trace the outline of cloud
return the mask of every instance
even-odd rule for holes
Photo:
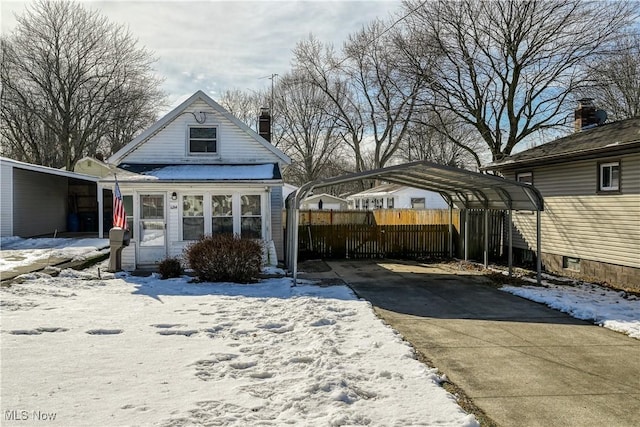
[[[216,96],[228,89],[253,90],[266,89],[270,84],[269,75],[285,73],[290,70],[293,47],[312,33],[321,41],[333,43],[338,49],[349,35],[377,17],[384,19],[400,8],[400,1],[91,1],[82,3],[101,12],[113,22],[126,25],[139,42],[158,56],[157,73],[164,78],[163,88],[168,95],[170,103],[187,93],[191,94],[200,89]],[[26,2],[15,2],[2,0],[2,32],[10,31],[15,25],[11,12],[21,13]]]

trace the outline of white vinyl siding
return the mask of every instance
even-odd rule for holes
[[[202,163],[205,156],[201,155],[189,155],[186,148],[189,126],[217,126],[217,155],[213,156],[210,162],[207,157],[207,162],[214,163],[273,163],[281,161],[275,154],[255,140],[248,138],[246,132],[241,129],[221,114],[213,110],[204,101],[197,101],[187,108],[185,112],[168,124],[145,142],[122,159],[122,163],[165,163],[169,164],[190,163]],[[201,124],[196,121],[196,117],[201,121],[203,117],[207,120]],[[204,116],[199,112],[207,112]]]
[[[640,267],[640,199],[640,153],[621,158],[621,184],[622,194],[598,195],[598,160],[582,161],[565,164],[534,168],[535,185],[544,197],[545,209],[542,215],[542,252],[595,261],[634,267]],[[514,247],[533,249],[535,245],[535,215],[522,215],[514,214]],[[506,174],[509,179],[514,179],[514,173]]]
[[[0,165],[0,188],[1,192],[0,203],[0,237],[8,237],[13,236],[13,167],[3,162]]]

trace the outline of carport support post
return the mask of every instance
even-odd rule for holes
[[[488,237],[489,231],[488,210],[486,207],[484,210],[484,268],[488,267],[489,245],[489,235]]]
[[[449,204],[449,258],[453,258],[453,223],[452,225],[453,219],[453,206],[451,202]]]
[[[537,272],[537,283],[541,285],[541,213],[540,209],[537,209],[536,214],[536,230],[537,230],[536,234],[537,240],[536,244],[537,256],[536,264]]]
[[[103,202],[104,204],[103,195],[103,188],[101,184],[97,184],[97,194],[98,216],[98,221],[99,235],[98,237],[102,239],[104,236],[104,209]]]
[[[513,211],[509,208],[508,215],[508,273],[509,277],[512,277],[513,262],[512,245],[512,219]]]
[[[468,208],[465,208],[465,220],[464,224],[465,228],[464,233],[464,260],[468,262],[468,258],[469,254],[468,252],[469,230],[469,215]]]

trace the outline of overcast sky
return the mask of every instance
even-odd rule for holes
[[[377,17],[384,19],[400,9],[400,0],[330,1],[159,1],[112,1],[82,1],[86,6],[97,9],[114,22],[127,25],[142,45],[153,51],[158,57],[157,72],[165,80],[163,88],[168,95],[168,102],[174,105],[200,89],[217,99],[226,89],[257,90],[270,87],[269,75],[286,73],[290,69],[292,50],[297,42],[308,37],[311,33],[321,41],[330,42],[339,48],[349,35]],[[16,24],[14,13],[20,14],[29,2],[2,0],[0,4],[2,33],[10,32]]]

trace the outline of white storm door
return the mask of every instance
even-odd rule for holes
[[[139,220],[138,257],[138,264],[154,264],[163,260],[166,256],[166,223],[165,194],[139,194],[139,208],[140,216]]]

